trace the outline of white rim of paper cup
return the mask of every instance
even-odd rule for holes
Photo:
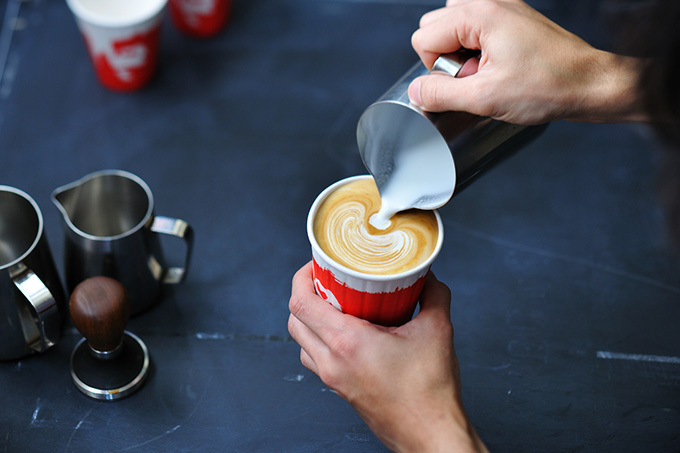
[[[395,274],[373,274],[357,271],[346,266],[329,257],[320,247],[314,235],[313,229],[315,216],[321,203],[334,191],[339,187],[355,180],[373,178],[371,175],[357,175],[340,180],[329,186],[318,195],[310,209],[307,220],[307,230],[308,238],[314,250],[328,263],[330,263],[340,271],[356,278],[377,282],[392,281],[409,277],[416,274],[421,273],[430,267],[440,252],[443,242],[443,223],[440,215],[437,210],[432,210],[436,218],[438,227],[438,237],[436,245],[429,257],[421,264],[413,268],[403,272]]]
[[[90,8],[84,5],[82,0],[66,0],[67,5],[71,11],[77,18],[93,25],[104,27],[120,27],[133,26],[154,18],[164,9],[167,4],[168,0],[135,0],[134,3],[140,5],[138,10],[124,17],[110,17],[97,12]],[[114,2],[118,0],[99,0],[103,2],[109,1]]]

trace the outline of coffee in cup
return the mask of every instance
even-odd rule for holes
[[[381,204],[380,195],[372,177],[353,180],[339,187],[322,202],[314,220],[314,235],[322,250],[333,260],[359,272],[382,275],[396,274],[407,271],[426,261],[434,250],[438,236],[437,220],[432,211],[418,210],[403,211],[393,216],[386,229],[379,229],[370,224],[370,218],[379,211]]]

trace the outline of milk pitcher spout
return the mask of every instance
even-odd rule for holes
[[[142,312],[155,303],[160,295],[162,284],[176,284],[184,280],[188,270],[193,244],[193,230],[185,220],[155,215],[153,195],[147,184],[136,175],[120,170],[104,170],[86,176],[79,180],[56,189],[52,194],[52,200],[63,216],[65,239],[64,251],[66,282],[69,293],[84,279],[97,276],[106,276],[118,280],[128,293],[132,315]],[[184,240],[186,248],[183,266],[175,267],[167,265],[162,252],[160,234],[175,236]]]

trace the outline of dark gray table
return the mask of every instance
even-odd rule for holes
[[[62,270],[62,222],[49,197],[52,189],[99,169],[120,168],[141,176],[154,191],[157,213],[187,219],[197,231],[193,266],[185,284],[166,289],[162,303],[131,321],[128,328],[146,341],[152,356],[153,374],[138,394],[116,403],[96,402],[79,393],[70,380],[67,361],[80,335],[68,325],[58,346],[41,355],[0,365],[0,451],[384,451],[383,447],[351,408],[298,362],[299,349],[286,332],[291,275],[310,258],[304,220],[313,198],[327,185],[349,175],[365,173],[356,149],[355,129],[359,114],[417,60],[409,41],[421,14],[440,3],[417,1],[236,0],[231,26],[217,38],[202,42],[181,36],[167,21],[164,27],[159,72],[151,85],[138,93],[122,94],[103,90],[95,79],[75,23],[63,1],[22,1],[0,3],[4,17],[0,50],[9,49],[0,67],[0,182],[28,191],[43,209],[50,245]],[[497,451],[679,451],[680,442],[680,259],[668,246],[656,190],[660,148],[643,127],[627,125],[594,125],[559,122],[523,151],[476,182],[441,210],[446,226],[445,247],[433,269],[453,290],[453,315],[466,408],[488,446]],[[635,3],[534,1],[538,9],[597,45],[608,46],[608,26],[621,7]]]

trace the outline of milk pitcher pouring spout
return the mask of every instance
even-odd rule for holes
[[[71,293],[79,283],[88,278],[98,276],[110,277],[120,282],[127,292],[132,316],[142,312],[159,299],[162,284],[174,284],[182,282],[187,273],[193,244],[193,231],[189,224],[183,220],[155,215],[153,196],[147,184],[140,178],[130,173],[118,170],[104,170],[86,176],[79,180],[56,189],[52,194],[52,200],[63,215],[65,238],[64,254],[67,290]],[[181,238],[185,243],[184,267],[167,266],[163,257],[160,234]]]
[[[410,195],[400,205],[394,207],[393,212],[410,208],[435,209],[447,203],[451,197],[475,180],[478,175],[514,152],[540,134],[548,125],[524,126],[511,124],[462,112],[429,113],[411,103],[408,96],[408,87],[415,78],[430,73],[422,64],[418,62],[377,101],[369,106],[359,120],[357,130],[358,147],[364,164],[375,180],[384,202],[385,194],[397,186],[401,187],[401,199],[407,191]],[[448,54],[437,59],[432,70],[456,76],[466,58],[465,54]]]

